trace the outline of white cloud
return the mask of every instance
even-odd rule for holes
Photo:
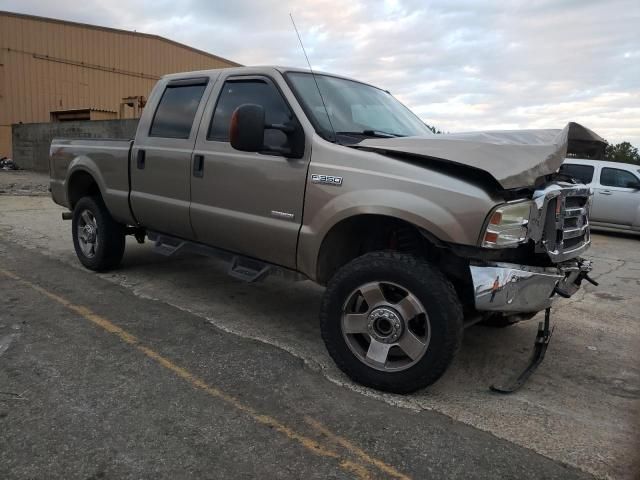
[[[306,65],[288,16],[292,11],[314,67],[355,77],[390,90],[428,122],[446,131],[507,128],[561,127],[569,121],[579,121],[614,142],[628,140],[640,147],[640,6],[636,0],[558,0],[499,2],[479,2],[472,0],[395,0],[375,1],[301,0],[289,3],[277,0],[218,2],[207,0],[170,1],[132,0],[123,3],[86,0],[80,4],[73,1],[3,0],[0,4],[3,9],[159,34],[246,64],[267,64]]]

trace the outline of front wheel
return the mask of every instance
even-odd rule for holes
[[[330,355],[339,367],[356,382],[376,389],[400,393],[408,393],[430,385],[442,375],[450,364],[461,344],[463,329],[462,309],[453,286],[437,268],[423,259],[410,255],[391,252],[375,252],[361,256],[340,269],[329,283],[322,302],[320,319],[322,335]]]
[[[124,227],[113,219],[100,197],[83,197],[75,205],[72,218],[72,232],[74,247],[79,260],[86,268],[96,271],[105,271],[116,267],[120,262],[123,256],[125,247],[125,232]]]

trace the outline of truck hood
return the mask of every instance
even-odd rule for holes
[[[353,146],[388,155],[401,154],[424,162],[447,163],[467,167],[488,173],[505,189],[532,187],[540,177],[556,172],[567,156],[567,150],[574,145],[578,147],[591,144],[598,145],[606,143],[604,139],[582,125],[571,122],[563,130],[553,129],[469,132],[470,133],[440,134],[422,137],[378,138],[367,139]]]

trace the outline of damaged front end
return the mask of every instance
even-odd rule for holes
[[[571,297],[580,287],[583,280],[593,281],[588,275],[592,267],[591,262],[580,259],[576,259],[565,262],[554,267],[534,267],[522,265],[505,263],[498,263],[491,265],[471,265],[470,269],[475,293],[475,307],[479,312],[522,313],[535,313],[550,307],[554,296],[558,295],[565,298]]]
[[[523,201],[515,207],[500,210],[500,206],[489,214],[480,242],[484,248],[506,248],[524,243],[533,244],[534,254],[548,258],[545,264],[535,266],[509,263],[471,262],[470,271],[473,284],[475,307],[478,312],[497,312],[503,315],[532,313],[545,310],[544,322],[539,323],[532,354],[525,368],[518,374],[504,383],[491,385],[492,390],[499,393],[510,393],[520,388],[542,362],[553,331],[550,326],[550,313],[553,299],[559,297],[568,298],[577,292],[584,280],[597,285],[589,275],[593,263],[580,257],[589,247],[591,242],[589,220],[592,193],[588,187],[557,181],[534,192],[525,210]],[[513,216],[516,211],[526,212],[528,215]],[[501,212],[512,212],[506,218]]]
[[[536,312],[550,307],[554,295],[568,298],[578,290],[583,279],[589,279],[588,274],[591,269],[591,262],[583,260],[580,256],[590,247],[589,213],[592,193],[589,188],[564,182],[554,182],[534,192],[531,200],[527,202],[526,215],[508,216],[509,209],[499,206],[489,215],[480,242],[482,247],[492,249],[515,247],[523,243],[533,242],[535,253],[548,256],[547,266],[537,266],[498,262],[472,262],[470,268],[474,291],[475,306],[478,311],[508,312],[519,313]],[[522,210],[521,203],[510,203],[513,211]]]

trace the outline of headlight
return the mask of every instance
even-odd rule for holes
[[[516,247],[527,239],[527,228],[533,203],[529,201],[498,205],[490,214],[481,241],[481,246],[488,248],[495,248]]]

